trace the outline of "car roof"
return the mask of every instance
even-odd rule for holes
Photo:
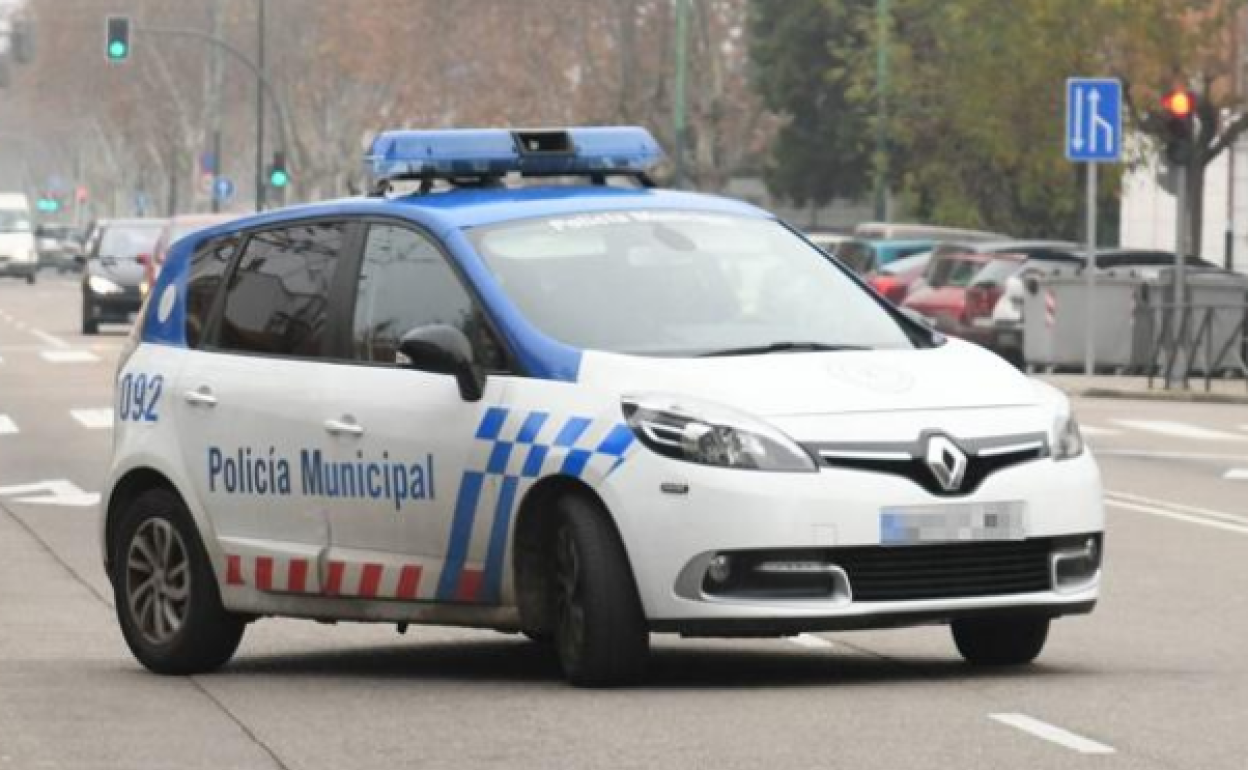
[[[123,218],[119,219],[100,220],[99,226],[111,228],[141,226],[141,227],[154,226],[163,226],[168,220],[161,218]]]
[[[541,186],[517,188],[455,189],[424,194],[414,194],[391,198],[375,197],[350,198],[292,207],[233,220],[202,232],[209,237],[239,229],[315,217],[350,216],[397,216],[414,220],[439,232],[459,228],[470,228],[502,222],[542,217],[640,209],[693,210],[758,218],[775,219],[768,212],[744,202],[712,195],[651,188],[628,188],[601,186]]]

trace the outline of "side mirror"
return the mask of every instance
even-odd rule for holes
[[[415,328],[403,335],[398,345],[399,363],[414,369],[455,376],[461,396],[465,401],[474,402],[482,399],[486,377],[484,370],[474,362],[471,344],[462,331],[449,325],[433,324]]]

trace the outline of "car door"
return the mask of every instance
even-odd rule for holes
[[[305,468],[317,451],[322,451],[330,439],[317,415],[324,394],[325,372],[335,368],[325,357],[330,311],[330,296],[348,229],[344,222],[317,220],[253,232],[235,258],[236,242],[214,244],[194,261],[187,291],[187,339],[193,350],[180,372],[173,401],[178,405],[184,467],[191,469],[192,483],[227,557],[227,583],[278,592],[317,593],[321,588],[320,561],[328,542],[327,507],[332,501],[307,483]]]
[[[498,505],[498,476],[486,473],[488,461],[478,436],[488,414],[504,397],[504,378],[488,377],[481,400],[465,401],[452,375],[421,371],[399,364],[398,342],[407,331],[434,323],[459,328],[470,340],[475,360],[497,373],[507,368],[481,309],[431,235],[407,225],[380,221],[369,224],[354,270],[355,288],[342,303],[351,308],[342,344],[343,363],[321,374],[325,400],[318,405],[314,418],[334,427],[333,452],[324,461],[322,483],[338,497],[329,512],[331,546],[326,591],[344,596],[429,601],[497,601],[499,594],[510,505]]]

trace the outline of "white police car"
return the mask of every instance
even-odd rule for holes
[[[478,626],[552,640],[567,678],[579,684],[623,683],[642,673],[650,631],[731,637],[949,622],[962,655],[974,663],[1021,664],[1040,653],[1052,617],[1090,611],[1097,599],[1103,522],[1098,469],[1082,443],[1066,398],[977,347],[943,337],[906,317],[772,216],[742,202],[651,188],[645,173],[661,153],[644,129],[398,132],[381,134],[369,158],[377,183],[376,196],[288,209],[200,231],[173,247],[118,373],[115,450],[102,525],[105,559],[124,636],[142,664],[163,674],[208,671],[231,658],[248,622],[263,616]],[[545,176],[576,184],[516,185],[517,178]],[[420,189],[398,197],[391,188],[410,182]]]

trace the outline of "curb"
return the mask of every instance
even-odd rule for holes
[[[1141,400],[1165,402],[1222,404],[1223,405],[1248,405],[1248,394],[1241,395],[1196,391],[1127,391],[1100,387],[1080,388],[1064,389],[1070,394],[1085,398],[1102,399]]]

